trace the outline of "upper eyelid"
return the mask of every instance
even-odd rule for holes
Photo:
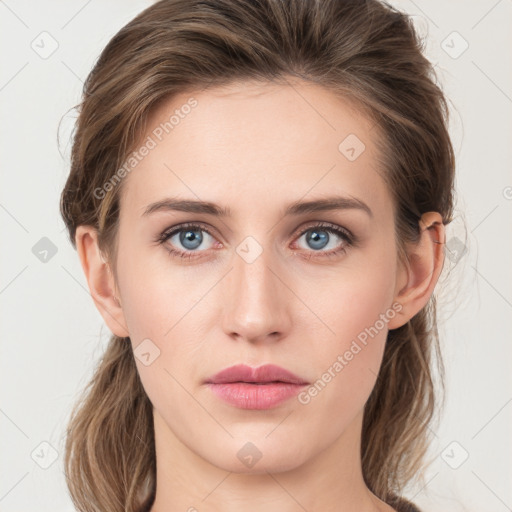
[[[214,230],[209,227],[198,222],[196,223],[192,222],[181,225],[174,226],[163,231],[161,237],[169,237],[184,230],[193,228],[198,227],[212,236],[214,236]]]
[[[326,221],[310,221],[304,227],[300,227],[293,231],[292,236],[301,236],[307,231],[316,227],[327,229],[331,228],[331,229],[340,231],[345,234],[352,242],[355,238],[350,230],[342,226]],[[195,222],[191,221],[165,230],[162,233],[161,238],[167,238],[167,240],[172,236],[181,231],[187,229],[198,227],[206,232],[211,236],[215,236],[215,230],[210,228],[209,226],[200,222]]]

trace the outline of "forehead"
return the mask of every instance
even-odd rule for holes
[[[380,175],[379,155],[376,147],[378,132],[373,123],[352,104],[320,86],[300,81],[282,85],[250,82],[178,94],[161,102],[148,118],[145,133],[136,149],[139,155],[125,180],[120,209],[135,217],[141,217],[147,205],[170,195],[190,199],[201,199],[228,206],[235,214],[256,214],[259,204],[267,210],[274,204],[278,207],[301,197],[334,194],[357,196],[377,206],[388,198],[385,185]]]

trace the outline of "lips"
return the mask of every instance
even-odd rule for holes
[[[268,364],[256,368],[252,368],[246,365],[238,365],[226,368],[209,379],[205,383],[212,393],[226,403],[239,409],[256,410],[265,410],[273,408],[288,401],[299,393],[301,389],[309,383],[291,372],[278,366]]]
[[[309,384],[307,381],[287,370],[276,365],[268,364],[255,368],[242,364],[227,368],[219,372],[206,381],[206,383],[215,384],[238,383],[266,384],[273,383],[285,383],[301,385]]]

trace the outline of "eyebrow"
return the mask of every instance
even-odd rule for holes
[[[366,212],[371,218],[374,215],[368,205],[359,199],[352,197],[332,196],[330,197],[307,201],[297,201],[288,205],[284,213],[285,216],[295,216],[325,211],[356,209]],[[228,207],[222,207],[212,202],[192,200],[183,200],[175,198],[166,198],[148,205],[142,215],[144,217],[156,212],[163,211],[176,211],[192,213],[213,215],[219,217],[228,217],[232,215],[232,210]]]

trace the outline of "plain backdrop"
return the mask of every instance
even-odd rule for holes
[[[62,472],[63,444],[66,421],[78,392],[85,386],[110,334],[92,301],[76,252],[72,249],[59,214],[59,196],[69,171],[70,136],[83,82],[104,45],[127,22],[151,3],[147,0],[56,0],[50,1],[0,0],[0,33],[1,175],[0,220],[2,237],[0,287],[1,334],[0,379],[0,511],[73,511]],[[512,417],[512,257],[512,151],[511,0],[447,1],[403,0],[392,3],[413,16],[452,108],[450,128],[457,156],[457,216],[448,231],[447,262],[437,297],[442,310],[441,339],[447,373],[447,393],[444,413],[435,429],[429,455],[432,461],[424,484],[410,487],[406,495],[427,512],[486,511],[504,512],[512,509],[511,431]]]

